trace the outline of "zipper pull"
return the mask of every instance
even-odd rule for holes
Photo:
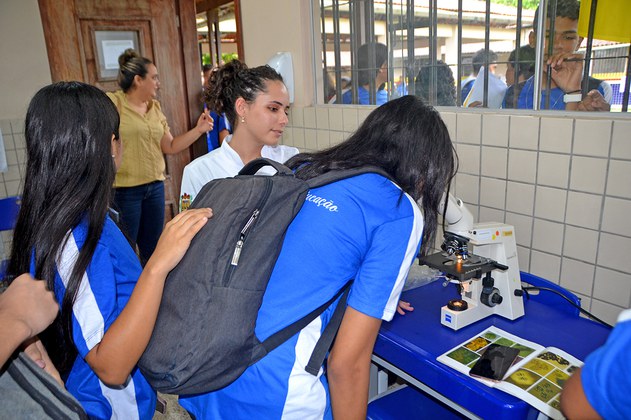
[[[237,266],[239,261],[240,255],[244,244],[244,240],[247,232],[257,218],[260,212],[257,208],[255,210],[248,220],[243,228],[240,233],[240,238],[237,243],[235,247],[231,262],[231,266]]]
[[[251,226],[257,218],[260,212],[261,211],[257,209],[256,208],[243,228],[240,233],[242,237],[245,235]]]
[[[231,262],[232,267],[233,266],[237,266],[239,261],[240,256],[243,246],[243,241],[241,238],[237,243],[235,247]]]

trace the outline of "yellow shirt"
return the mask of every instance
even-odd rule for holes
[[[114,187],[129,187],[141,185],[160,180],[164,180],[165,163],[160,144],[162,137],[170,131],[165,115],[162,112],[158,100],[152,100],[148,105],[148,109],[145,115],[140,114],[131,108],[124,93],[120,91],[106,93],[114,103],[120,114],[120,137],[123,143],[123,154],[122,163],[117,173]]]

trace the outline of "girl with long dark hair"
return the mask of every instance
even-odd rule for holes
[[[310,190],[300,211],[287,230],[282,248],[269,282],[258,314],[255,333],[262,340],[306,315],[326,302],[350,280],[354,279],[343,319],[326,364],[316,377],[306,372],[305,367],[322,332],[329,321],[335,304],[296,335],[251,366],[235,382],[220,390],[205,394],[180,397],[180,403],[198,419],[233,418],[298,418],[302,419],[339,418],[366,418],[370,361],[373,347],[382,321],[392,320],[409,269],[418,252],[426,253],[431,247],[437,228],[437,217],[440,200],[455,172],[455,153],[446,127],[436,110],[411,95],[384,104],[373,111],[349,139],[326,150],[295,156],[287,162],[299,178],[308,179],[333,170],[373,165],[383,169],[391,179],[374,173],[360,175]]]
[[[154,252],[143,270],[133,249],[110,216],[109,208],[115,174],[122,157],[122,143],[118,136],[119,115],[112,101],[98,88],[78,82],[60,82],[42,88],[33,98],[27,111],[25,133],[27,153],[26,173],[21,208],[15,229],[8,272],[13,276],[29,271],[34,277],[46,281],[48,289],[54,292],[61,309],[60,315],[41,337],[67,388],[81,403],[91,418],[151,419],[155,408],[156,395],[135,365],[149,341],[157,314],[167,273],[181,260],[193,237],[213,214],[209,208],[182,213],[167,224]]]

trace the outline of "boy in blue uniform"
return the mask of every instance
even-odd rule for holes
[[[358,71],[357,84],[358,88],[357,93],[357,103],[363,105],[368,105],[372,104],[381,105],[388,101],[388,93],[383,87],[388,79],[388,73],[387,62],[388,54],[386,45],[379,43],[366,43],[359,47],[357,51],[357,67]],[[341,103],[346,104],[353,104],[352,88],[351,88],[343,93]],[[374,100],[372,103],[370,97],[371,82],[374,82]]]
[[[578,0],[557,0],[555,9],[553,2],[548,3],[548,7],[546,23],[546,37],[544,49],[546,63],[544,63],[544,75],[542,79],[541,104],[540,109],[574,110],[585,111],[609,111],[612,94],[611,86],[606,82],[590,77],[588,83],[588,91],[585,96],[581,96],[581,89],[583,73],[583,55],[575,53],[584,39],[578,35],[578,19],[580,6]],[[526,81],[519,95],[518,104],[518,109],[533,109],[534,76]],[[553,55],[548,56],[548,50],[550,25],[554,27]],[[547,86],[547,65],[550,65],[551,76],[552,82],[548,93]],[[536,32],[539,9],[537,8],[534,19],[534,31]],[[550,24],[552,13],[556,13],[554,21]],[[549,107],[545,105],[549,95]]]

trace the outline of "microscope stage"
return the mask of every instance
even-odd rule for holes
[[[449,255],[443,252],[436,253],[419,258],[420,263],[436,269],[444,273],[447,277],[461,281],[465,281],[474,278],[480,278],[486,273],[496,269],[507,269],[507,267],[503,266],[495,261],[488,258],[482,257],[474,254],[470,254],[468,259],[464,260],[454,255]]]

